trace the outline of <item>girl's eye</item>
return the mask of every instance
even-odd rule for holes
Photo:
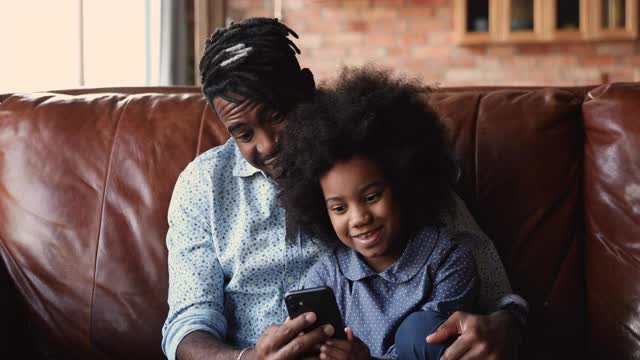
[[[341,205],[337,206],[334,206],[330,209],[332,212],[340,214],[344,212],[345,211],[345,207]]]
[[[370,194],[365,197],[365,201],[369,203],[375,202],[375,201],[379,199],[380,195],[379,193],[373,193],[375,194]]]

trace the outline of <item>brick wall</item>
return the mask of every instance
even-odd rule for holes
[[[372,62],[388,66],[413,77],[418,77],[427,83],[446,86],[481,85],[583,85],[611,81],[640,81],[640,41],[581,42],[553,44],[459,46],[454,43],[452,0],[283,0],[282,20],[300,35],[300,40],[296,42],[302,51],[301,64],[312,69],[318,80],[331,78],[342,65],[357,65]],[[226,0],[227,21],[234,21],[253,16],[273,16],[273,0]]]

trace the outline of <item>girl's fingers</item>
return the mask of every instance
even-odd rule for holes
[[[346,334],[347,338],[348,341],[352,341],[354,340],[353,329],[348,327],[344,329],[344,330]]]
[[[320,351],[321,351],[320,356],[321,359],[348,359],[349,357],[350,344],[346,341],[332,339],[321,346]]]
[[[335,348],[345,352],[349,352],[352,347],[352,344],[348,341],[344,340],[328,339],[323,346],[326,346]]]

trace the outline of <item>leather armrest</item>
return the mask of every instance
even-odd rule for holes
[[[17,355],[17,358],[39,358],[36,354],[28,328],[28,323],[24,306],[4,263],[1,256],[0,258],[0,359],[7,359]]]

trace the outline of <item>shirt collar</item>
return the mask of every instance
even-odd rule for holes
[[[233,142],[234,146],[235,161],[232,172],[233,176],[240,177],[249,177],[253,175],[258,172],[263,172],[256,168],[247,161],[239,150],[238,146],[232,138],[227,141]]]
[[[440,228],[427,226],[418,231],[415,236],[410,238],[400,258],[386,270],[378,274],[367,265],[356,251],[345,246],[340,246],[336,248],[335,253],[339,269],[345,277],[352,281],[358,281],[368,277],[379,276],[387,281],[399,283],[408,281],[415,276],[418,272],[427,262],[440,236]]]

